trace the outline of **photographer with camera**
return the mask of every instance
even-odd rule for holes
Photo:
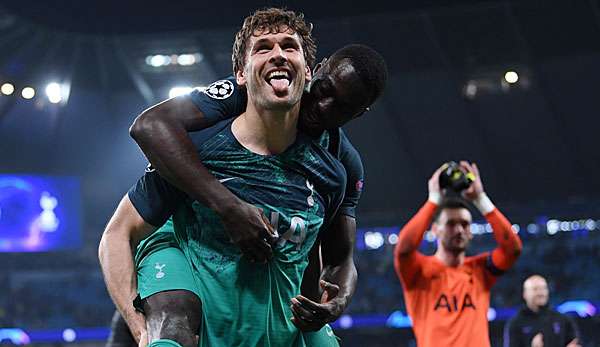
[[[490,347],[487,316],[490,299],[490,290],[498,277],[515,263],[521,251],[522,245],[518,235],[512,231],[511,224],[494,205],[484,191],[477,165],[462,161],[458,164],[450,161],[437,169],[428,182],[429,196],[427,201],[410,221],[401,229],[394,253],[394,267],[403,287],[407,311],[413,322],[413,330],[419,347],[443,347],[447,346],[476,347]],[[472,203],[491,225],[498,246],[492,251],[468,257],[464,254],[472,238],[471,228],[472,218],[468,203]],[[417,250],[429,225],[437,240],[437,249],[434,255],[426,256]]]

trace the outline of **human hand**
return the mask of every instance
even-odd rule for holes
[[[301,295],[291,299],[291,309],[293,314],[292,321],[295,326],[302,331],[318,331],[326,324],[339,318],[345,309],[347,304],[346,300],[337,298],[339,291],[339,286],[321,279],[320,286],[324,290],[319,304]]]
[[[235,204],[219,214],[226,232],[233,243],[239,247],[244,255],[252,262],[258,262],[263,263],[271,259],[273,253],[272,246],[278,238],[278,234],[273,228],[261,209],[253,205],[238,199]]]
[[[441,188],[439,183],[440,175],[446,167],[445,163],[437,169],[430,178],[428,182],[428,200],[429,200],[439,205],[441,201],[443,196],[443,192]]]
[[[473,181],[469,187],[462,192],[464,198],[472,201],[478,199],[483,193],[484,195],[484,190],[477,164],[473,163],[471,164],[466,161],[461,161],[460,164],[461,168],[464,170],[465,174],[472,174]]]

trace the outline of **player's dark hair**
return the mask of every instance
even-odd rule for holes
[[[232,56],[233,70],[234,75],[239,71],[243,70],[246,60],[249,39],[253,35],[284,32],[290,30],[299,36],[307,66],[311,67],[315,64],[316,48],[315,40],[312,36],[312,24],[305,22],[303,14],[279,8],[267,8],[255,11],[252,15],[245,18],[242,28],[236,34],[234,43]]]
[[[373,103],[383,92],[387,79],[387,66],[383,57],[376,51],[370,47],[360,44],[351,44],[345,46],[333,53],[329,59],[331,63],[335,63],[343,59],[348,59],[363,82],[366,88],[370,92],[369,99],[369,105]]]
[[[437,208],[434,214],[433,219],[434,222],[437,222],[441,214],[444,209],[459,209],[463,208],[469,210],[469,206],[467,202],[463,199],[458,197],[445,197]]]

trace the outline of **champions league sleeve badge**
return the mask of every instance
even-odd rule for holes
[[[228,80],[220,80],[213,83],[207,87],[204,91],[205,94],[214,99],[218,99],[220,100],[228,98],[232,95],[234,90],[234,86],[232,82]]]

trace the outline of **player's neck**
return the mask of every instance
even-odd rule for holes
[[[438,259],[447,266],[456,267],[462,265],[464,261],[465,257],[465,253],[464,251],[456,253],[447,250],[443,247],[438,246],[435,256]]]
[[[263,155],[272,155],[282,153],[295,141],[297,133],[297,124],[299,112],[299,104],[287,110],[273,110],[259,109],[249,102],[245,113],[235,119],[232,125],[232,131],[237,140],[245,147],[252,152]]]

